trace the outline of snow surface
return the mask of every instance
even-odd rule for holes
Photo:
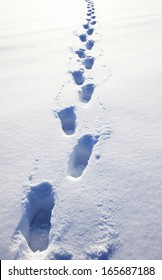
[[[162,259],[161,245],[162,241],[162,160],[161,122],[162,116],[162,35],[162,0],[67,0],[60,1],[46,0],[6,0],[0,2],[0,105],[0,155],[1,186],[0,203],[0,230],[1,234],[0,251],[0,259]]]

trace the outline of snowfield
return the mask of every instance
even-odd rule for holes
[[[0,155],[1,186],[0,191],[0,230],[1,234],[0,251],[0,259],[30,260],[35,259],[63,260],[116,259],[162,259],[162,140],[162,78],[162,0],[67,0],[60,1],[48,0],[5,0],[0,2]]]

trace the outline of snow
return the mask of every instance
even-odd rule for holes
[[[162,5],[160,0],[101,0],[87,1],[95,4],[87,4],[85,0],[54,1],[50,0],[17,0],[11,1],[7,0],[0,3],[0,35],[1,39],[0,52],[0,102],[1,106],[0,113],[0,154],[1,187],[0,204],[0,230],[1,234],[0,259],[155,259],[161,259],[162,217],[161,156],[162,151],[161,136],[162,99],[161,95],[162,85],[162,55],[161,51]]]

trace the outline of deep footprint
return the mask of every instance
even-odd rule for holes
[[[86,57],[83,63],[85,66],[85,68],[89,70],[92,69],[92,68],[94,64],[95,59],[93,57],[89,56],[87,57]]]
[[[75,52],[79,57],[80,58],[85,58],[85,49],[80,49]]]
[[[84,103],[88,103],[90,101],[95,88],[95,85],[93,84],[88,84],[84,86],[83,86],[81,91],[79,91],[79,100]]]
[[[63,131],[64,131],[66,135],[73,135],[75,133],[76,125],[76,120],[75,107],[69,107],[67,108],[66,108],[62,110],[57,113],[59,118],[60,118],[61,123]]]
[[[85,29],[89,29],[89,24],[87,23],[88,24],[84,24],[83,27]]]
[[[25,205],[24,206],[24,214],[18,228],[21,233],[23,234],[27,241],[28,245],[33,252],[39,251],[43,251],[47,249],[49,242],[49,235],[51,224],[50,219],[51,221],[51,214],[52,210],[54,207],[54,195],[51,184],[47,182],[44,182],[36,186],[33,186],[27,196]]]
[[[69,158],[67,174],[72,177],[76,178],[80,177],[83,173],[88,164],[89,160],[93,150],[94,145],[98,142],[99,138],[98,136],[96,137],[95,137],[92,135],[85,135],[79,139],[77,145],[75,146],[73,151]]]
[[[85,79],[83,75],[83,71],[81,70],[77,70],[79,71],[75,71],[71,72],[72,75],[74,80],[77,85],[82,85],[84,83]]]
[[[89,40],[88,42],[87,40],[86,47],[89,51],[90,50],[93,48],[95,42],[93,40]]]
[[[81,41],[82,42],[86,42],[87,38],[86,34],[81,34],[79,37]]]
[[[91,25],[95,25],[96,23],[96,21],[94,21],[90,22]]]
[[[87,31],[88,36],[89,35],[92,35],[94,31],[94,29],[93,28],[89,28]]]

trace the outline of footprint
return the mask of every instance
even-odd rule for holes
[[[96,21],[94,21],[90,22],[91,25],[95,25],[96,23]]]
[[[81,41],[82,42],[86,42],[87,38],[86,34],[83,34],[79,35],[79,37]]]
[[[75,52],[79,57],[80,58],[85,58],[85,49],[80,49]]]
[[[101,155],[100,154],[96,154],[95,159],[96,157],[96,161],[99,161],[101,157]]]
[[[81,91],[79,91],[79,100],[84,103],[88,103],[90,101],[95,88],[95,85],[93,84],[88,84],[84,86],[83,86]]]
[[[95,137],[92,135],[85,135],[79,139],[77,145],[75,146],[73,151],[69,158],[67,174],[72,177],[76,178],[80,177],[87,166],[91,155],[93,150],[94,145],[98,142],[99,138],[98,136],[96,137]]]
[[[94,31],[94,29],[93,28],[89,28],[87,31],[88,36],[89,35],[92,35]]]
[[[27,196],[24,206],[24,213],[22,217],[21,221],[18,227],[18,231],[25,237],[29,247],[34,252],[39,251],[43,251],[47,249],[49,242],[49,235],[51,224],[50,219],[51,221],[51,213],[54,206],[54,195],[51,184],[47,182],[44,182],[36,186],[33,186]]]
[[[83,73],[83,70],[77,70],[79,71],[75,71],[71,72],[72,75],[74,80],[77,85],[82,85],[84,83],[85,79],[83,75],[84,71]]]
[[[85,19],[89,22],[92,20],[89,18]]]
[[[84,24],[83,27],[85,29],[89,29],[89,24],[87,23],[88,24]]]
[[[90,50],[93,48],[95,42],[93,40],[89,40],[88,42],[87,40],[86,47],[89,51]]]
[[[66,135],[73,135],[75,133],[76,125],[76,120],[75,107],[69,107],[67,108],[66,108],[62,110],[57,113],[59,118],[60,118],[61,123],[63,131],[64,131]]]
[[[97,17],[95,16],[91,16],[92,19],[95,19]]]
[[[92,69],[92,68],[94,64],[95,59],[93,57],[89,56],[87,56],[84,61],[83,63],[85,66],[85,68],[89,70]]]
[[[91,13],[87,13],[87,16],[91,16]]]

